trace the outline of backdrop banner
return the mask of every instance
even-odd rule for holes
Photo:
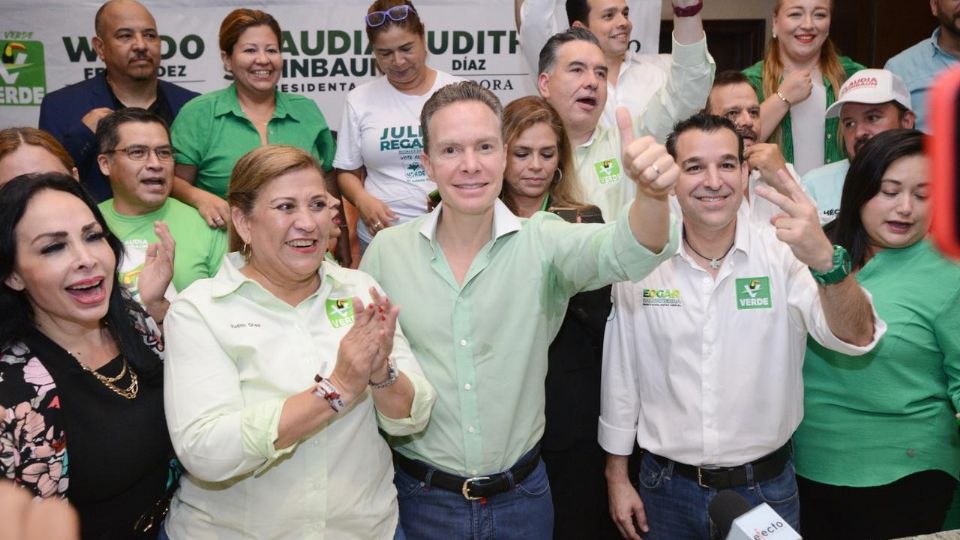
[[[253,3],[234,0],[143,1],[156,19],[162,42],[161,78],[201,93],[219,89],[229,84],[221,62],[217,36],[220,23],[229,10],[242,6],[263,9],[278,19],[282,29],[283,75],[279,84],[280,91],[303,94],[315,100],[333,129],[338,129],[347,91],[379,74],[364,29],[363,17],[370,0],[316,0],[312,2]],[[16,125],[36,126],[39,115],[39,106],[45,94],[95,75],[104,66],[94,52],[92,41],[94,16],[101,3],[87,0],[5,0],[0,27],[0,128]],[[415,4],[427,29],[428,64],[436,68],[477,82],[495,92],[505,103],[515,98],[536,93],[535,74],[522,57],[514,20],[514,0],[416,0]],[[634,28],[634,47],[648,52],[657,50],[661,0],[629,0]]]

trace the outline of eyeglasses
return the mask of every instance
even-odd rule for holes
[[[378,27],[386,23],[388,19],[397,22],[405,20],[411,12],[416,13],[412,6],[408,5],[398,5],[384,11],[377,11],[368,13],[365,17],[366,24],[370,27]]]
[[[132,145],[125,148],[116,148],[102,153],[107,154],[119,152],[123,152],[131,161],[144,161],[148,159],[151,151],[155,154],[158,160],[163,161],[171,161],[174,157],[174,149],[170,145],[151,148],[145,145]]]

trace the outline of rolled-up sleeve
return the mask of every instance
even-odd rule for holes
[[[285,400],[278,397],[246,406],[241,393],[240,377],[235,364],[216,340],[206,320],[192,303],[178,300],[170,307],[164,322],[168,355],[164,367],[164,391],[166,416],[174,451],[189,473],[200,480],[215,482],[227,480],[265,467],[281,456],[293,451],[297,444],[277,451],[273,444],[277,437],[280,417]]]
[[[426,426],[436,397],[434,388],[425,377],[399,325],[395,331],[393,355],[398,370],[410,380],[414,394],[409,416],[397,419],[388,417],[382,414],[377,409],[377,418],[380,426],[388,435],[399,436],[409,435],[423,430]]]

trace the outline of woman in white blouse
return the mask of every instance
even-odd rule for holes
[[[216,277],[199,281],[183,291],[171,307],[165,321],[168,359],[165,368],[167,418],[174,447],[187,472],[167,518],[166,530],[170,538],[401,538],[390,450],[377,429],[401,437],[421,430],[426,424],[434,396],[396,322],[399,309],[377,292],[379,287],[370,276],[323,261],[328,234],[333,225],[320,165],[306,151],[286,146],[262,146],[243,157],[234,168],[227,197],[232,213],[231,250]]]

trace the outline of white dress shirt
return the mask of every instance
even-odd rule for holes
[[[244,262],[238,253],[230,253],[214,278],[195,281],[172,304],[165,319],[165,403],[167,420],[174,448],[186,471],[165,524],[172,539],[234,538],[393,539],[398,519],[391,453],[377,426],[392,435],[406,435],[424,428],[435,397],[398,326],[392,357],[414,385],[415,395],[409,418],[391,419],[378,414],[368,390],[318,431],[286,449],[274,450],[284,400],[310,387],[316,372],[328,377],[335,367],[339,343],[352,325],[352,310],[344,309],[353,295],[371,303],[368,288],[377,284],[369,275],[323,262],[319,290],[294,308],[240,272]]]
[[[740,208],[734,246],[722,263],[716,280],[698,265],[684,247],[640,282],[614,285],[614,313],[608,322],[605,336],[599,442],[609,454],[630,455],[635,441],[651,452],[688,465],[737,466],[769,454],[786,443],[802,419],[803,394],[802,365],[808,335],[826,347],[855,356],[870,351],[887,328],[874,311],[874,340],[863,348],[843,342],[829,330],[816,285],[808,267],[795,258],[789,247],[776,239],[773,228],[751,225],[745,207]]]

